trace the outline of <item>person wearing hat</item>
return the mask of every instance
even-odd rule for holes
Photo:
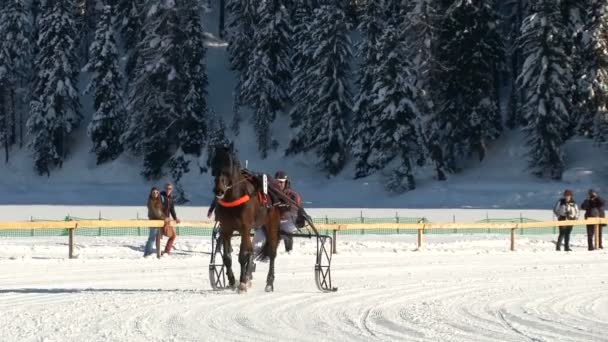
[[[592,189],[588,190],[588,195],[584,202],[582,203],[581,208],[585,210],[585,219],[592,217],[605,217],[605,213],[604,208],[605,202],[602,198],[598,196],[597,192]],[[594,250],[594,241],[595,225],[587,225],[588,250],[590,251]],[[602,230],[604,225],[600,225],[599,230],[598,248],[603,249],[602,240]]]
[[[291,188],[291,183],[287,175],[284,171],[277,171],[275,174],[275,179],[278,183],[279,189],[297,204],[297,207],[287,203],[281,206],[281,215],[280,230],[285,233],[292,234],[297,230],[296,223],[299,212],[299,207],[301,207],[302,203],[300,194],[295,191]],[[293,249],[293,238],[288,235],[284,235],[283,238],[285,245],[286,251],[289,252]]]
[[[278,206],[281,210],[280,229],[283,232],[287,234],[291,234],[295,233],[297,229],[296,225],[299,215],[299,207],[301,207],[301,196],[291,188],[291,185],[286,173],[282,171],[277,171],[275,174],[274,181],[271,181],[270,185],[277,190],[282,192],[298,205],[294,206],[279,199],[278,200]],[[263,247],[266,241],[266,238],[263,229],[256,229],[252,243],[254,250],[254,255],[261,256]],[[289,235],[282,235],[286,251],[289,253],[293,248],[293,238]]]
[[[573,194],[571,190],[565,190],[563,194],[563,198],[559,199],[556,203],[553,210],[559,221],[571,220],[575,220],[578,218],[579,212],[578,208],[573,198]],[[569,241],[570,243],[570,237],[573,227],[574,226],[559,226],[559,234],[556,246],[556,251],[561,251],[561,246],[563,240],[564,242],[564,251],[571,251]]]

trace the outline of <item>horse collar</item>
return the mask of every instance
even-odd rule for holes
[[[250,196],[249,195],[245,195],[233,201],[229,201],[229,202],[221,200],[218,200],[218,204],[222,206],[223,207],[236,207],[241,205],[249,201],[250,200]]]

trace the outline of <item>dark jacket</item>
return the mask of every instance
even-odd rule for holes
[[[169,213],[173,219],[176,220],[177,216],[175,211],[174,202],[172,197],[168,197],[166,192],[162,191],[160,194],[161,201],[163,209],[163,213],[168,217],[169,217]]]
[[[582,204],[580,208],[586,210],[585,214],[585,218],[594,217],[601,217],[601,218],[605,217],[605,209],[604,211],[605,201],[598,196],[592,199],[586,199]]]

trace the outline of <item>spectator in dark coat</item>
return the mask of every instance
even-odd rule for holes
[[[582,203],[581,208],[586,210],[585,215],[585,219],[590,218],[596,217],[605,218],[605,213],[604,209],[605,201],[592,189],[588,191],[588,196],[586,200]],[[590,251],[594,250],[594,241],[595,225],[587,225],[588,249]],[[599,230],[599,235],[598,244],[600,249],[603,249],[602,240],[602,231],[604,225],[600,225]]]
[[[579,212],[578,208],[573,198],[572,190],[565,190],[562,198],[557,201],[554,207],[554,213],[557,217],[559,221],[571,220],[575,220],[578,218]],[[556,246],[556,250],[560,252],[562,241],[564,242],[565,251],[571,251],[569,243],[572,230],[574,226],[559,226],[559,234]]]
[[[163,212],[161,203],[159,190],[155,187],[153,187],[150,192],[147,204],[148,212],[148,218],[151,220],[165,220],[166,217]],[[150,228],[149,232],[149,236],[145,246],[144,253],[144,257],[147,257],[152,254],[152,250],[158,234],[160,228]]]

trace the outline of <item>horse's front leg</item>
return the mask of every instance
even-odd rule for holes
[[[253,265],[253,248],[250,235],[248,229],[242,229],[243,234],[241,237],[241,243],[239,255],[239,261],[241,268],[240,279],[239,292],[246,292],[248,287],[250,286],[251,278],[251,269]]]
[[[267,231],[267,252],[269,259],[269,268],[267,278],[267,283],[265,289],[266,292],[274,292],[274,286],[275,274],[274,270],[275,260],[277,255],[277,251],[279,242],[279,233],[280,218],[277,213],[273,213],[266,227]]]
[[[232,254],[231,241],[231,237],[230,235],[222,236],[223,253],[222,258],[224,264],[226,268],[226,274],[228,278],[230,288],[235,288],[235,277],[232,268],[232,259],[231,252]]]

